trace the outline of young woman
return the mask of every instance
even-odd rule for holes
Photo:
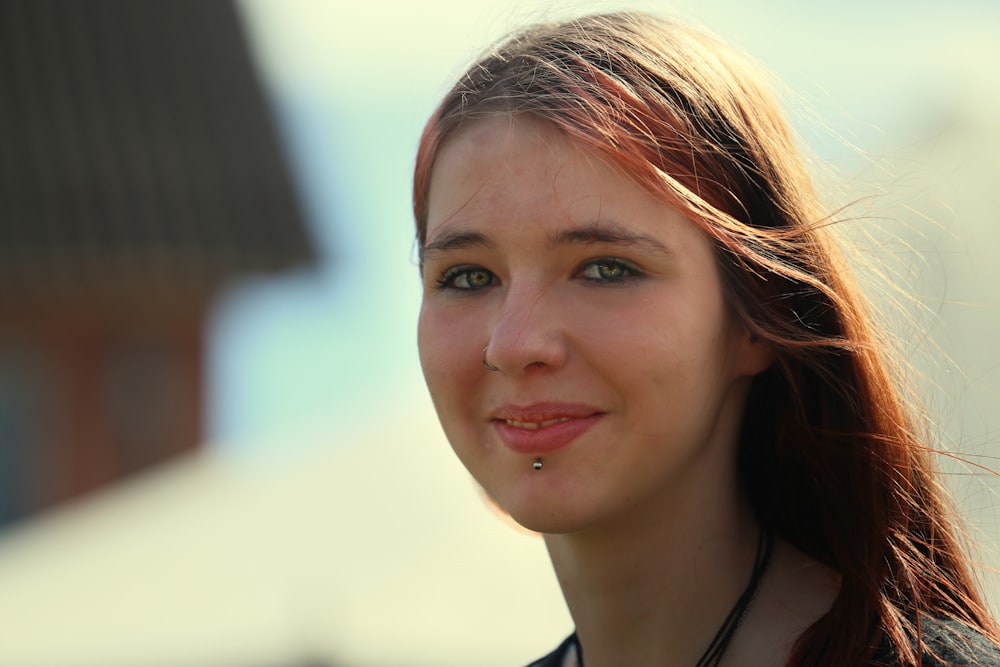
[[[577,632],[537,665],[602,667],[684,665],[1000,665],[996,628],[973,582],[930,460],[931,446],[907,403],[861,299],[829,238],[828,223],[780,114],[753,68],[716,40],[676,23],[644,15],[610,14],[525,29],[470,67],[434,113],[422,137],[416,162],[414,200],[424,291],[419,324],[420,361],[441,423],[457,455],[496,502],[521,524],[544,535]]]

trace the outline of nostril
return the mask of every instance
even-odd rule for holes
[[[481,358],[482,364],[488,371],[495,372],[500,371],[499,367],[496,366],[490,363],[488,359],[488,352],[489,346],[483,348]]]

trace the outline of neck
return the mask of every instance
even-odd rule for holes
[[[636,667],[670,664],[695,665],[743,592],[753,570],[759,532],[754,518],[740,497],[719,498],[716,493],[691,493],[690,489],[670,494],[658,508],[615,521],[613,526],[575,534],[546,535],[546,543],[573,618],[587,667],[606,667],[625,664]]]

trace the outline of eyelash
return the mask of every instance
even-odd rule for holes
[[[589,260],[581,265],[574,275],[579,278],[598,285],[612,286],[626,284],[644,275],[631,263],[615,257],[604,257]],[[465,265],[449,268],[436,282],[437,288],[444,290],[454,290],[464,292],[474,292],[496,284],[497,279],[494,273],[482,267]],[[600,271],[600,267],[607,267],[624,272],[619,277],[588,277],[582,274],[592,268]],[[469,282],[469,278],[474,274],[480,274],[489,281],[478,286],[472,286]],[[455,284],[465,277],[465,287]]]

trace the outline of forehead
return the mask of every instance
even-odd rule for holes
[[[529,216],[531,209],[558,207],[568,209],[599,205],[600,199],[611,191],[638,188],[628,176],[592,153],[581,143],[568,137],[551,123],[526,115],[498,114],[466,123],[443,143],[432,170],[428,190],[428,233],[437,225],[446,224],[457,216],[464,219],[491,211],[519,212]]]
[[[707,243],[702,230],[678,210],[652,194],[622,170],[597,156],[586,145],[569,137],[548,122],[529,117],[499,114],[467,124],[442,146],[429,186],[427,232],[420,251],[438,255],[447,249],[508,246],[525,253],[530,248],[600,243],[627,244],[670,253]]]
[[[571,139],[551,123],[527,114],[496,113],[466,122],[446,139],[441,146],[432,172],[430,185],[433,191],[437,174],[445,170],[451,179],[459,172],[467,173],[470,177],[478,175],[476,167],[488,167],[490,174],[495,174],[497,169],[515,172],[525,167],[524,159],[529,155],[541,162],[557,162],[570,158],[578,160],[585,157],[585,152],[578,142]]]

